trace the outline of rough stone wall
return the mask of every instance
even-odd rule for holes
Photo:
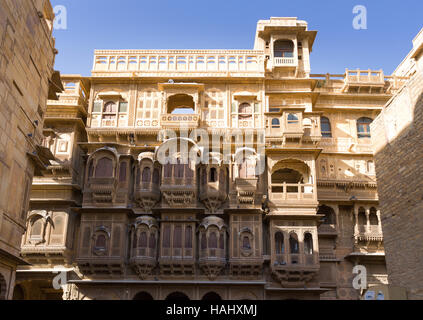
[[[24,231],[28,198],[34,167],[26,153],[33,153],[35,145],[39,142],[42,135],[42,120],[46,105],[49,83],[48,81],[52,74],[54,61],[54,41],[52,37],[51,30],[45,18],[41,14],[45,13],[52,14],[49,0],[30,0],[26,1],[6,0],[0,0],[0,155],[0,262],[10,267],[8,274],[3,274],[7,284],[7,291],[6,298],[10,298],[12,294],[13,282],[14,259],[6,261],[4,256],[9,254],[15,257],[19,256],[21,237]]]
[[[390,285],[403,287],[407,288],[408,299],[423,299],[423,176],[423,73],[421,72],[414,76],[400,92],[393,98],[384,111],[374,122],[371,129],[375,150],[376,170],[381,208],[381,218],[385,244],[386,260]]]

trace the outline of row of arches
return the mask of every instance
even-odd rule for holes
[[[165,300],[170,301],[189,301],[190,299],[185,293],[178,291],[170,293],[166,296]],[[201,300],[206,301],[220,301],[222,300],[221,296],[217,293],[213,291],[207,292],[209,293],[204,294]],[[152,301],[154,300],[153,296],[149,293],[145,291],[144,291],[137,293],[133,298],[133,300],[137,300]]]
[[[148,184],[159,185],[162,180],[179,179],[191,180],[198,176],[202,184],[221,181],[227,183],[226,179],[229,177],[229,167],[222,164],[197,165],[192,161],[185,162],[181,157],[177,157],[173,163],[169,163],[162,165],[156,160],[154,160],[155,155],[152,153],[147,156],[141,154],[135,167],[135,180],[136,186],[148,183]],[[92,154],[88,160],[87,180],[93,179],[115,179],[119,182],[126,182],[130,173],[131,165],[130,158],[125,156],[118,156],[117,152],[112,148],[105,147]],[[239,162],[234,173],[240,178],[254,178],[258,175],[256,174],[257,160],[252,155]]]
[[[286,254],[285,243],[285,236],[283,231],[279,231],[275,233],[275,254]],[[299,254],[300,252],[299,241],[297,233],[290,231],[288,240],[289,248],[289,254]],[[313,237],[311,233],[307,232],[304,235],[303,244],[304,242],[304,253],[309,255],[313,254]]]

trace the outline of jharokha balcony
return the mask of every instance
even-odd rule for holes
[[[312,201],[316,200],[316,194],[314,191],[314,184],[306,184],[298,183],[294,184],[290,183],[277,183],[272,185],[272,191],[270,195],[270,200],[275,201],[285,201],[287,202],[294,201],[308,200]]]

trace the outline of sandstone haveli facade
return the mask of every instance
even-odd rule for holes
[[[49,101],[44,124],[44,145],[55,157],[34,179],[25,235],[22,240],[22,257],[32,265],[20,267],[17,274],[16,299],[305,299],[359,299],[362,293],[352,287],[353,265],[366,265],[369,286],[387,285],[387,277],[379,201],[370,129],[370,124],[408,79],[408,75],[386,75],[380,70],[349,70],[337,75],[311,73],[310,57],[317,32],[309,30],[307,23],[296,18],[272,18],[258,21],[254,50],[95,50],[92,76],[62,75],[64,90],[58,101]],[[170,164],[160,163],[158,155],[176,140],[178,147],[186,143],[204,162],[185,161],[180,150],[168,155],[176,160]],[[54,290],[51,283],[57,269],[67,273],[68,281],[62,290]],[[203,152],[206,140],[219,142],[212,152]],[[247,146],[236,138],[253,132]],[[201,139],[194,134],[201,129]]]

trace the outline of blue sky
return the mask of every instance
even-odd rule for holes
[[[256,21],[274,16],[296,17],[308,21],[310,30],[317,30],[318,34],[311,57],[312,73],[344,73],[345,68],[383,69],[387,75],[392,72],[412,48],[412,40],[423,26],[423,0],[289,0],[246,0],[242,1],[226,0],[205,1],[201,0],[162,0],[158,1],[132,0],[51,0],[53,6],[64,5],[67,10],[67,30],[55,30],[56,46],[59,51],[56,61],[56,69],[63,73],[90,75],[92,67],[93,53],[94,49],[253,49]],[[354,15],[352,11],[355,5],[364,5],[368,9],[367,30],[355,30],[352,26]]]

